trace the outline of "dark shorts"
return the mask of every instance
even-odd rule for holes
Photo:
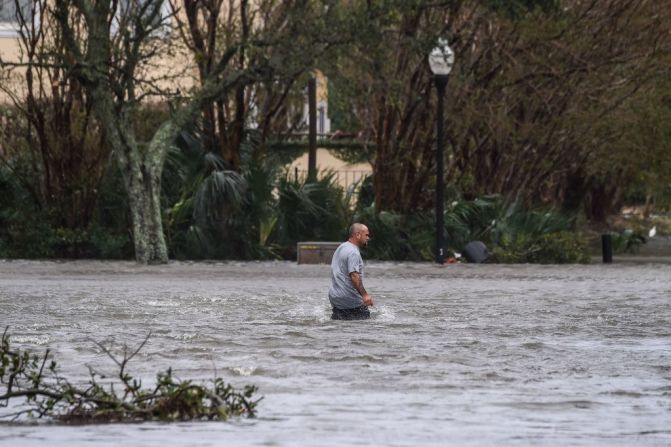
[[[333,306],[332,320],[364,320],[370,318],[370,312],[365,304],[361,306],[356,308],[348,309],[340,309]]]

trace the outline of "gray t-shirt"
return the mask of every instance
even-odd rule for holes
[[[357,246],[348,241],[340,245],[334,253],[331,264],[331,274],[332,282],[328,294],[330,302],[334,307],[341,309],[350,309],[360,307],[363,303],[362,297],[354,288],[349,274],[353,272],[358,272],[363,279],[363,261]]]

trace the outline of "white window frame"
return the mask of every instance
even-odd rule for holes
[[[171,18],[172,11],[170,3],[168,0],[163,0],[161,7],[161,14],[162,18],[168,18],[164,22],[163,26],[157,29],[153,32],[152,36],[157,37],[164,37],[169,36],[171,31],[172,25],[172,16]],[[113,20],[112,19],[111,30],[112,34],[116,34],[119,30],[119,15],[123,6],[123,2],[119,2],[118,9]],[[136,0],[126,0],[129,1],[138,1]]]
[[[16,37],[18,35],[19,29],[17,25],[11,22],[0,22],[0,38]]]
[[[0,38],[14,38],[18,36],[20,29],[19,24],[17,20],[4,20],[0,19]],[[26,7],[28,7],[34,3],[30,0],[22,0],[26,3]],[[14,0],[4,0],[10,2],[14,3]]]
[[[8,20],[8,18],[0,18],[0,37],[15,37],[19,32],[19,23],[15,20]],[[9,3],[10,2],[14,3],[14,0],[0,0],[1,1]]]

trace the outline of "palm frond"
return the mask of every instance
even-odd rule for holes
[[[245,193],[247,186],[246,180],[241,175],[234,171],[213,171],[204,179],[195,195],[194,208],[194,218],[196,222],[209,223],[223,219],[227,213],[240,208],[244,202]]]

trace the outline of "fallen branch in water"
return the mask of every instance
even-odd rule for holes
[[[254,416],[256,406],[260,400],[251,398],[258,389],[254,386],[245,386],[241,393],[219,378],[215,379],[210,387],[174,378],[171,368],[157,375],[156,386],[152,389],[143,389],[141,382],[127,372],[128,364],[146,344],[150,335],[135,349],[131,351],[124,345],[123,358],[118,358],[110,349],[100,343],[96,343],[101,350],[107,354],[118,367],[118,375],[110,381],[89,367],[89,378],[85,386],[81,387],[73,384],[59,374],[57,365],[48,348],[41,357],[26,350],[11,350],[10,338],[6,327],[0,342],[0,407],[7,407],[10,399],[25,398],[25,405],[15,412],[0,417],[17,420],[23,416],[38,418],[46,417],[64,423],[92,423],[154,421],[225,420],[233,416]]]

